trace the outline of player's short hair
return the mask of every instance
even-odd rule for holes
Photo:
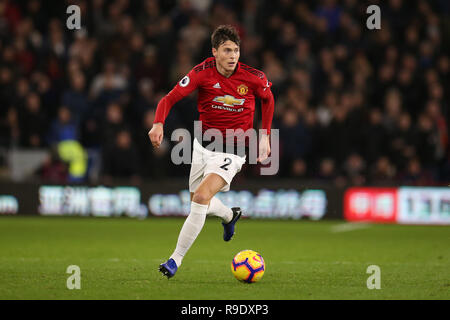
[[[220,45],[229,40],[235,43],[239,48],[241,40],[237,31],[233,26],[229,25],[221,25],[216,28],[212,34],[211,39],[211,43],[213,48],[218,49]]]

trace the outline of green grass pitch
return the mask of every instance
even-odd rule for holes
[[[157,271],[158,265],[172,253],[184,218],[150,218],[143,220],[124,218],[58,217],[0,217],[0,299],[175,299],[216,300],[265,299],[269,300],[314,299],[450,299],[450,226],[353,225],[349,226],[342,221],[307,221],[242,219],[237,225],[235,238],[226,244],[222,239],[222,226],[217,218],[208,218],[204,228],[184,260],[175,277],[168,280]],[[230,272],[230,264],[234,255],[244,249],[252,249],[261,253],[266,263],[266,271],[260,282],[252,284],[239,283]],[[78,265],[81,270],[81,290],[68,290],[65,284],[69,276],[66,272],[68,265]],[[368,290],[366,281],[371,275],[366,272],[369,265],[380,266],[381,289]]]

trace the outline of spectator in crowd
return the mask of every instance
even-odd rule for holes
[[[355,153],[350,154],[343,165],[343,170],[346,176],[349,180],[352,185],[358,185],[360,186],[366,184],[366,163],[358,153],[354,152]]]
[[[147,141],[148,133],[152,127],[155,116],[155,109],[150,109],[143,114],[141,126],[138,134],[136,140],[140,153],[140,158],[142,162],[142,175],[147,178],[151,178],[160,179],[169,176],[170,154],[169,146],[166,140],[163,142],[160,148],[153,148],[149,147]]]
[[[380,154],[383,155],[387,154],[386,141],[390,141],[389,140],[386,129],[383,125],[382,120],[383,116],[381,110],[377,108],[373,108],[373,109],[369,111],[369,116],[368,123],[366,123],[366,127],[363,132],[365,139],[366,144],[364,150],[365,157],[369,163],[373,164],[379,158]]]
[[[48,156],[44,161],[41,166],[37,169],[35,173],[40,180],[45,183],[65,184],[65,183],[69,182],[68,164],[59,157],[56,145],[50,149],[50,152]]]
[[[291,173],[293,161],[305,156],[309,150],[310,144],[309,137],[306,126],[300,121],[298,114],[294,109],[290,108],[290,109],[285,110],[280,127],[280,148],[282,151],[284,156],[280,160],[280,174],[283,176],[289,176]]]
[[[16,108],[10,107],[2,117],[0,121],[0,146],[9,148],[13,147],[17,147],[19,144],[20,136],[20,132],[18,114]]]
[[[78,126],[85,118],[89,110],[90,104],[87,96],[85,92],[86,82],[85,77],[83,72],[79,71],[76,71],[71,74],[70,79],[70,87],[63,92],[61,100],[62,104],[68,108],[73,116],[73,118]]]
[[[142,78],[138,83],[138,91],[134,98],[133,105],[134,113],[137,117],[135,120],[136,123],[139,123],[144,113],[151,109],[155,109],[157,105],[158,101],[156,99],[154,90],[154,86],[152,80],[147,78]]]
[[[330,158],[323,158],[319,164],[319,168],[317,172],[316,178],[321,181],[333,181],[337,176],[337,174],[334,160]]]
[[[132,142],[132,140],[130,132],[126,130],[120,130],[116,135],[114,141],[114,145],[106,148],[103,153],[103,174],[105,183],[110,183],[114,181],[114,178],[123,179],[119,181],[126,181],[127,183],[136,184],[140,182],[140,166],[138,153],[136,148]]]
[[[302,159],[301,158],[297,158],[292,161],[291,167],[289,172],[289,176],[293,178],[308,178],[307,175],[307,166],[306,162]]]
[[[144,78],[151,79],[156,91],[161,90],[165,77],[165,73],[160,63],[159,64],[156,48],[153,46],[146,46],[143,51],[143,56],[140,64],[136,67],[135,74],[138,81]]]
[[[396,173],[394,165],[392,164],[387,156],[380,156],[372,166],[371,171],[369,175],[370,182],[373,183],[378,183],[376,182],[385,183],[391,181],[395,177]]]
[[[126,129],[128,130],[128,126],[125,121],[122,107],[118,103],[114,102],[109,104],[106,110],[105,118],[103,124],[101,131],[102,133],[103,146],[111,145],[116,143],[116,137],[119,131]]]
[[[411,124],[412,123],[411,118],[409,114],[404,112],[400,115],[399,115],[397,123],[388,139],[389,141],[389,153],[390,157],[394,163],[397,168],[404,168],[408,160],[412,158],[416,154],[416,150],[414,146],[415,135],[414,130]]]
[[[399,177],[404,184],[409,185],[429,185],[433,179],[432,175],[430,171],[422,168],[419,158],[414,157],[409,160],[405,168],[401,173],[400,171]]]
[[[65,106],[61,106],[58,111],[58,115],[57,119],[53,120],[48,135],[47,141],[49,145],[53,145],[65,140],[78,140],[78,136],[77,127],[75,122],[72,118],[72,114],[69,108]]]
[[[41,98],[36,92],[32,92],[27,95],[25,102],[25,105],[19,114],[19,118],[21,137],[21,145],[26,147],[35,148],[42,148],[46,146],[45,140],[45,136],[47,129],[48,125],[48,121],[46,115],[42,110],[41,103]]]
[[[113,101],[118,100],[121,95],[127,87],[127,82],[125,77],[117,69],[117,67],[113,60],[109,59],[104,63],[103,71],[95,76],[92,82],[90,89],[90,97],[95,103],[98,108],[100,108]]]

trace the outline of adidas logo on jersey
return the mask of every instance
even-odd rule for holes
[[[214,88],[221,89],[221,87],[219,83],[218,82],[212,87]]]

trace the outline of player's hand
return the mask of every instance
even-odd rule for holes
[[[257,162],[261,162],[260,163],[267,159],[270,153],[270,147],[269,136],[265,134],[263,134],[259,143],[259,150],[258,155]]]
[[[148,134],[153,147],[159,148],[162,142],[164,134],[163,129],[163,124],[161,123],[154,123],[152,128],[149,132]]]

